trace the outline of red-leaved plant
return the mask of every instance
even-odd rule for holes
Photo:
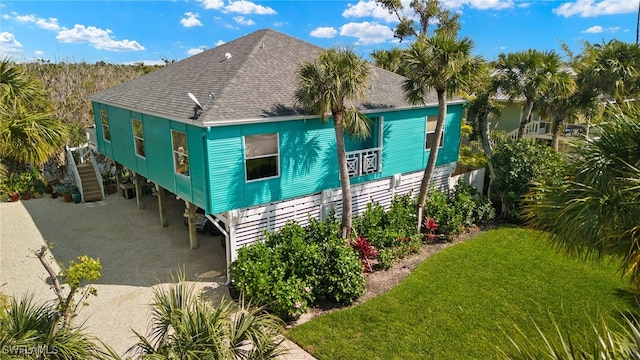
[[[424,221],[423,222],[423,226],[425,230],[425,234],[426,240],[427,243],[431,244],[435,242],[436,236],[435,232],[439,226],[435,221],[434,219],[430,217],[426,217]]]
[[[363,263],[365,272],[370,272],[372,269],[371,264],[371,260],[375,260],[378,255],[379,255],[379,251],[372,246],[370,241],[366,238],[357,235],[356,241],[352,242],[352,247],[359,253],[361,262]]]

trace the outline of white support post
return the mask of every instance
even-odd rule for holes
[[[236,260],[237,256],[236,241],[236,230],[239,218],[238,210],[231,210],[226,213],[226,217],[227,231],[225,234],[226,246],[227,268],[227,280],[226,285],[229,285],[231,283],[231,279],[229,269],[231,263]]]

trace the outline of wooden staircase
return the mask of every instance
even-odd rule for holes
[[[81,189],[84,198],[84,202],[100,201],[104,199],[103,198],[102,191],[97,179],[96,174],[91,162],[86,162],[77,165],[77,169],[82,183],[82,189]]]

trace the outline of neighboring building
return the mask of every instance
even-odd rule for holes
[[[517,100],[510,101],[507,96],[498,93],[492,100],[500,106],[501,113],[492,120],[492,130],[504,131],[512,138],[516,139],[524,108],[524,100]],[[552,136],[551,122],[542,118],[538,112],[534,109],[525,128],[524,137],[535,139],[551,140]]]
[[[91,96],[95,117],[98,151],[166,190],[203,209],[212,217],[225,223],[227,262],[234,260],[237,248],[255,241],[263,230],[274,230],[290,219],[306,223],[309,216],[321,218],[334,210],[339,216],[341,209],[341,195],[332,121],[323,123],[318,116],[305,113],[295,104],[296,73],[300,63],[314,60],[321,48],[272,30],[260,30],[118,86]],[[362,212],[371,199],[388,206],[394,193],[417,192],[429,154],[428,143],[432,139],[438,108],[435,93],[427,99],[428,105],[413,106],[405,101],[402,85],[405,78],[376,67],[363,103],[358,108],[373,120],[373,136],[360,142],[346,137],[355,213]],[[449,103],[442,148],[439,152],[434,182],[445,189],[458,157],[460,130],[464,101],[457,99]],[[195,105],[188,94],[199,100],[200,106]]]
[[[492,120],[491,126],[492,130],[505,131],[511,139],[517,138],[520,123],[524,109],[525,104],[523,99],[510,100],[506,95],[499,93],[492,98],[495,103],[499,105],[501,113]],[[523,137],[533,139],[534,142],[541,141],[551,142],[553,135],[552,123],[549,119],[543,118],[534,108],[525,126]],[[586,135],[587,123],[570,124],[565,122],[561,135],[566,136],[575,136]]]

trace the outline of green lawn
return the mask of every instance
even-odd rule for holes
[[[509,349],[507,334],[515,334],[515,324],[530,336],[536,336],[534,321],[549,334],[553,334],[550,316],[576,338],[584,337],[574,335],[593,333],[591,321],[597,322],[603,317],[612,321],[619,320],[619,312],[637,308],[626,283],[616,271],[615,265],[586,263],[569,259],[549,248],[537,232],[516,228],[500,228],[439,252],[420,265],[405,281],[388,293],[359,306],[327,314],[290,330],[288,336],[319,359],[485,359],[496,358],[497,348]]]

